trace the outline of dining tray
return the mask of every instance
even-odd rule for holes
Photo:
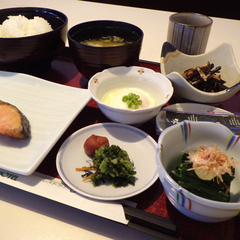
[[[240,216],[237,216],[227,221],[220,223],[205,223],[190,219],[182,214],[172,206],[166,197],[163,187],[158,179],[149,189],[135,196],[128,199],[128,200],[137,204],[136,210],[132,211],[132,207],[124,206],[126,217],[130,220],[128,226],[155,236],[162,239],[189,239],[199,240],[206,239],[211,240],[216,239],[220,240],[224,239],[240,239]],[[79,129],[88,125],[97,123],[110,122],[101,112],[98,108],[97,104],[91,99],[83,110],[79,114],[60,138],[36,170],[36,173],[42,174],[56,178],[60,178],[56,168],[56,156],[59,149],[66,138]],[[52,62],[51,67],[43,72],[32,72],[31,75],[53,82],[73,87],[86,89],[89,81],[79,73],[73,62],[69,48],[66,46],[59,56]],[[232,98],[217,106],[234,113],[240,113],[240,94],[239,92]],[[139,127],[139,128],[147,133],[157,141],[158,137],[156,130],[155,118],[151,120]],[[160,64],[139,60],[139,66],[150,68],[157,72],[160,72]],[[167,105],[185,101],[174,96]],[[163,226],[169,222],[171,226]],[[165,219],[169,220],[170,222],[163,221]],[[162,225],[165,230],[161,229]]]

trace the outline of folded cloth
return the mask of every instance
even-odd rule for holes
[[[216,122],[224,125],[230,129],[234,134],[239,135],[240,135],[240,116],[232,115],[223,115],[207,114],[187,113],[177,112],[165,110],[166,111],[165,126],[166,128],[177,123],[185,120],[196,121],[205,121]]]

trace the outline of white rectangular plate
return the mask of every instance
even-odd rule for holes
[[[75,118],[86,105],[91,98],[88,90],[66,86],[51,82],[35,77],[24,74],[15,73],[0,71],[0,100],[7,102],[15,106],[30,120],[32,136],[29,140],[23,140],[13,139],[0,135],[0,168],[16,173],[24,175],[29,175],[33,173],[60,137]]]

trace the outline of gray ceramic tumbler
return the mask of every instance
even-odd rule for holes
[[[169,42],[180,51],[185,54],[194,55],[201,54],[205,52],[211,28],[213,21],[210,17],[200,14],[196,13],[187,13],[181,12],[183,13],[177,13],[170,16],[169,20],[169,24],[167,37],[167,41]]]

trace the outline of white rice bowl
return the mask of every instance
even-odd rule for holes
[[[3,38],[11,38],[24,37],[45,33],[53,30],[52,29],[52,28],[48,21],[41,17],[36,16],[32,19],[29,19],[24,16],[20,15],[16,16],[8,16],[8,20],[7,18],[0,26],[0,37]]]

